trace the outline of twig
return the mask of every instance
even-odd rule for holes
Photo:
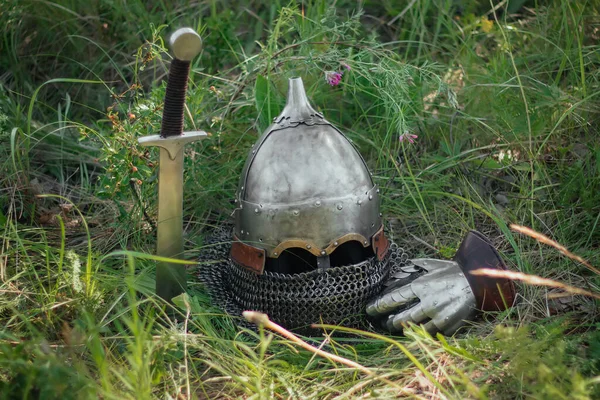
[[[493,12],[495,16],[495,12],[506,4],[507,0],[503,0],[495,6],[489,11],[485,14],[486,16],[492,14]]]
[[[424,240],[409,232],[407,232],[413,239],[427,247],[436,252],[436,253],[440,251],[439,250],[433,246],[428,243]]]
[[[540,242],[555,248],[564,255],[582,264],[590,270],[596,274],[600,275],[600,271],[594,267],[587,261],[581,257],[576,255],[571,252],[565,247],[541,233],[527,227],[515,224],[511,224],[510,227],[513,231],[524,234],[533,238]]]
[[[451,117],[450,125],[449,130],[449,137],[450,145],[452,146],[452,150],[454,147],[453,132],[453,128],[455,119],[459,112],[458,110],[456,111],[454,111]]]
[[[129,182],[130,185],[129,185],[134,197],[142,211],[144,217],[154,232],[155,231],[157,230],[156,226],[153,221],[148,214],[146,208],[139,195],[136,188],[136,183],[135,179],[131,178]]]
[[[185,398],[191,398],[191,389],[189,375],[190,377],[189,371],[188,358],[188,324],[191,312],[191,308],[188,299],[187,295],[183,296],[183,301],[185,305],[186,309],[186,313],[184,327],[184,364],[186,380],[186,393]]]
[[[595,293],[556,281],[534,275],[525,274],[520,272],[483,268],[469,272],[473,275],[480,276],[488,276],[496,278],[502,278],[521,281],[536,286],[544,286],[558,288],[575,295],[583,295],[595,298],[600,300],[600,294]]]
[[[285,337],[307,350],[332,361],[340,363],[352,368],[357,369],[368,375],[373,375],[374,372],[358,363],[350,360],[327,352],[313,346],[304,341],[294,334],[277,324],[269,320],[269,318],[266,314],[254,311],[244,311],[243,316],[250,322],[276,332]]]
[[[412,0],[402,11],[386,24],[389,26],[391,26],[394,22],[403,17],[405,13],[409,11],[412,6],[416,3],[416,0]]]

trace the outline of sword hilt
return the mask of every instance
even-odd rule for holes
[[[160,135],[163,138],[182,134],[184,122],[184,114],[185,100],[191,60],[200,53],[202,45],[202,41],[199,35],[195,31],[190,28],[180,28],[171,35],[170,42],[170,46],[175,56],[170,66],[165,97],[161,130]]]

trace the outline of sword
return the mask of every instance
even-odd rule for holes
[[[171,35],[170,44],[174,57],[170,66],[164,104],[162,124],[160,134],[139,138],[139,143],[144,146],[160,146],[158,189],[157,255],[168,258],[179,259],[183,253],[183,172],[184,150],[185,144],[206,138],[207,134],[203,131],[183,132],[185,98],[191,60],[200,52],[202,44],[200,36],[191,28],[180,28]],[[170,302],[172,298],[184,292],[187,286],[185,265],[166,262],[158,262],[156,270],[156,291],[159,296]]]

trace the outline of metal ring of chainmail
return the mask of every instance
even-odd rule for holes
[[[291,330],[306,334],[311,334],[310,325],[314,323],[339,324],[350,327],[365,328],[369,326],[366,318],[365,309],[367,302],[382,291],[384,284],[390,275],[401,269],[408,261],[408,255],[393,242],[385,260],[379,261],[374,257],[357,264],[330,268],[325,271],[316,270],[297,274],[283,274],[266,271],[260,276],[239,266],[229,259],[231,231],[224,229],[220,229],[205,242],[200,258],[201,266],[198,273],[199,280],[203,283],[216,306],[233,316],[239,317],[244,310],[260,311],[267,314],[271,320]],[[247,323],[237,323],[249,328]]]

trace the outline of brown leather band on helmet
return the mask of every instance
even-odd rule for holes
[[[380,229],[374,234],[371,241],[373,250],[378,260],[381,261],[384,259],[387,254],[390,247],[390,243],[384,233],[383,224]]]
[[[465,237],[453,259],[459,264],[475,295],[478,309],[485,311],[501,311],[511,307],[514,302],[516,295],[514,284],[512,280],[501,278],[494,278],[486,276],[475,276],[469,272],[482,268],[490,268],[504,270],[508,269],[506,265],[487,237],[477,231],[470,231]]]
[[[239,265],[250,271],[259,275],[263,275],[266,258],[266,253],[264,249],[257,248],[242,242],[234,235],[233,237],[233,241],[230,252],[230,258]]]

